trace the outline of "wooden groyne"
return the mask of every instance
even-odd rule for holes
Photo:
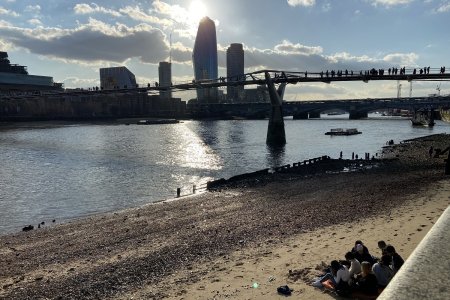
[[[256,171],[233,176],[228,179],[221,178],[221,179],[210,181],[207,184],[207,189],[210,190],[229,185],[234,185],[243,182],[255,182],[261,180],[275,177],[280,174],[311,175],[335,172],[350,171],[360,169],[365,167],[368,165],[373,165],[376,160],[374,159],[364,159],[366,160],[358,159],[354,160],[346,159],[333,159],[328,156],[322,156],[277,167],[272,169],[268,168]]]

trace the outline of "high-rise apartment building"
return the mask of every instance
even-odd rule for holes
[[[167,62],[160,62],[159,65],[158,69],[159,75],[159,83],[160,87],[170,87],[172,84],[171,67],[171,63]],[[169,91],[160,91],[160,94],[161,98],[166,99],[170,99],[172,98],[172,94],[171,90],[167,90]]]
[[[228,47],[226,56],[227,60],[227,74],[228,80],[235,81],[244,79],[243,75],[244,73],[244,54],[243,45],[239,43],[233,43]],[[238,86],[227,86],[227,98],[228,102],[236,103],[243,102],[244,94],[244,85]]]
[[[128,70],[124,65],[119,67],[100,68],[100,85],[102,89],[114,89],[133,88],[137,87],[136,79],[134,74]]]
[[[205,17],[200,21],[192,55],[194,70],[194,75],[197,82],[218,78],[218,69],[217,46],[215,23],[209,17]],[[197,98],[199,103],[213,103],[218,101],[218,93],[217,88],[210,88],[206,89],[197,89]]]

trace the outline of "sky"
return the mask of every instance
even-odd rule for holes
[[[450,0],[235,0],[156,0],[152,1],[118,0],[87,2],[80,0],[0,0],[0,51],[7,51],[11,62],[28,66],[29,74],[52,76],[55,82],[63,82],[66,88],[99,86],[99,67],[125,66],[136,75],[139,84],[158,81],[158,62],[168,61],[171,53],[173,82],[178,83],[193,80],[192,51],[199,20],[205,15],[215,21],[217,33],[219,68],[219,76],[226,76],[226,48],[232,43],[244,43],[246,72],[264,69],[317,72],[329,70],[366,70],[371,68],[410,67],[426,67],[439,68],[445,65],[450,71]],[[326,84],[320,83],[288,85],[285,95],[286,100],[307,100],[391,97],[397,96],[398,83],[393,81],[363,83],[359,82]],[[412,87],[412,96],[424,96],[435,93],[450,94],[450,82],[413,82]],[[410,82],[400,82],[402,96],[410,96]],[[177,97],[186,98],[189,94],[173,94]]]

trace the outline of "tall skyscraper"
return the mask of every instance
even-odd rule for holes
[[[159,65],[158,69],[159,73],[159,85],[162,87],[167,87],[171,86],[172,82],[171,71],[171,63],[167,62],[160,62]],[[160,94],[161,98],[166,99],[171,99],[172,97],[172,93],[169,89],[169,91],[160,91]]]
[[[227,52],[227,77],[232,81],[239,80],[243,80],[244,68],[244,54],[243,45],[239,43],[233,43],[228,47]],[[235,86],[237,87],[229,86],[227,88],[227,101],[235,103],[242,102],[244,95],[244,86]]]
[[[217,46],[215,23],[209,17],[205,17],[200,21],[192,55],[195,80],[199,81],[218,78],[218,69]],[[213,103],[218,101],[218,93],[217,88],[211,88],[207,89],[197,89],[197,98],[200,103]]]

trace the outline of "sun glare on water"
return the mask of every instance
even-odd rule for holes
[[[197,0],[192,2],[189,8],[189,16],[192,22],[198,23],[202,18],[206,16],[207,11],[206,7],[203,3],[203,2]]]

